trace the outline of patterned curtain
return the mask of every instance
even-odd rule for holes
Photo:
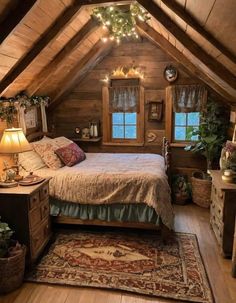
[[[205,87],[201,85],[173,85],[172,87],[171,85],[171,90],[173,109],[174,112],[186,112],[184,113],[193,112],[199,112],[202,110],[207,99],[207,91]]]
[[[110,100],[109,101],[109,105],[110,113],[117,112],[139,112],[139,86],[118,86],[116,87],[110,87],[109,90],[109,96]]]

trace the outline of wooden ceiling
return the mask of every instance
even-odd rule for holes
[[[112,47],[111,43],[102,44],[99,39],[107,33],[90,17],[93,6],[102,5],[126,4],[132,1],[72,0],[0,0],[0,96],[11,97],[25,89],[29,95],[36,94],[48,94],[52,100],[53,108],[61,97],[65,95],[75,83],[82,79],[87,72],[105,56],[109,53]],[[236,106],[236,20],[235,16],[236,8],[236,0],[137,0],[147,10],[152,18],[147,24],[138,23],[137,27],[140,33],[154,43],[162,48],[190,72],[223,97],[226,102],[232,105]]]

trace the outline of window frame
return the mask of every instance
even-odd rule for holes
[[[103,108],[102,106],[103,118],[102,124],[103,126],[103,139],[102,144],[105,145],[121,145],[126,146],[124,145],[133,146],[143,146],[144,144],[144,89],[139,83],[139,110],[137,113],[137,121],[136,125],[137,131],[137,138],[135,139],[128,139],[112,138],[112,113],[110,113],[109,108],[109,85],[104,85],[102,88],[102,92]],[[129,78],[127,79],[121,79],[130,81],[131,79]]]
[[[174,119],[174,115],[172,102],[171,93],[171,86],[168,86],[166,89],[166,101],[165,120],[166,137],[169,141],[171,146],[174,147],[184,147],[189,144],[199,142],[197,141],[175,141],[174,138],[174,125],[175,127]],[[201,119],[199,124],[200,125],[201,123]]]

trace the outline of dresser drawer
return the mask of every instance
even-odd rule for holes
[[[29,218],[30,230],[34,230],[39,225],[42,220],[41,211],[41,207],[38,205],[36,208],[32,209],[29,213]]]
[[[49,217],[50,209],[49,203],[49,199],[47,198],[41,203],[40,210],[41,216],[41,220],[45,220],[44,219]]]
[[[215,201],[212,201],[211,205],[210,209],[211,207],[210,212],[211,216],[215,216],[221,221],[223,221],[223,206]]]
[[[215,202],[215,204],[217,204],[223,209],[224,202],[225,198],[225,194],[221,189],[217,189],[214,184],[212,184],[211,199],[211,200]]]
[[[49,196],[49,188],[48,183],[46,184],[40,188],[40,200],[43,200]]]
[[[216,216],[212,214],[210,218],[210,223],[215,234],[217,241],[220,245],[222,245],[223,237],[223,233],[224,225],[222,221]]]
[[[38,207],[40,200],[40,198],[39,191],[34,192],[31,196],[30,194],[29,201],[29,208],[30,210],[36,207]]]
[[[47,242],[50,235],[50,223],[48,217],[47,219],[43,221],[40,225],[40,227],[33,232],[32,233],[30,239],[31,251],[31,255],[32,259],[38,258],[37,257],[40,252],[42,248],[46,243]]]

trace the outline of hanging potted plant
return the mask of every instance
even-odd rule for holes
[[[11,238],[14,233],[7,223],[2,222],[0,221],[0,294],[9,292],[14,290],[19,287],[22,283],[24,274],[25,266],[25,259],[26,247],[23,245],[21,245],[16,241]]]
[[[194,172],[192,178],[192,190],[193,202],[201,206],[206,207],[210,207],[211,182],[211,178],[209,174],[209,170],[213,168],[213,164],[214,164],[216,160],[219,160],[222,147],[223,144],[226,140],[226,136],[228,124],[226,117],[226,111],[222,106],[210,99],[209,98],[205,110],[201,113],[200,118],[200,122],[199,129],[192,131],[191,135],[198,136],[198,141],[192,144],[185,147],[185,151],[189,151],[203,155],[206,159],[207,165],[207,173],[203,172]]]

